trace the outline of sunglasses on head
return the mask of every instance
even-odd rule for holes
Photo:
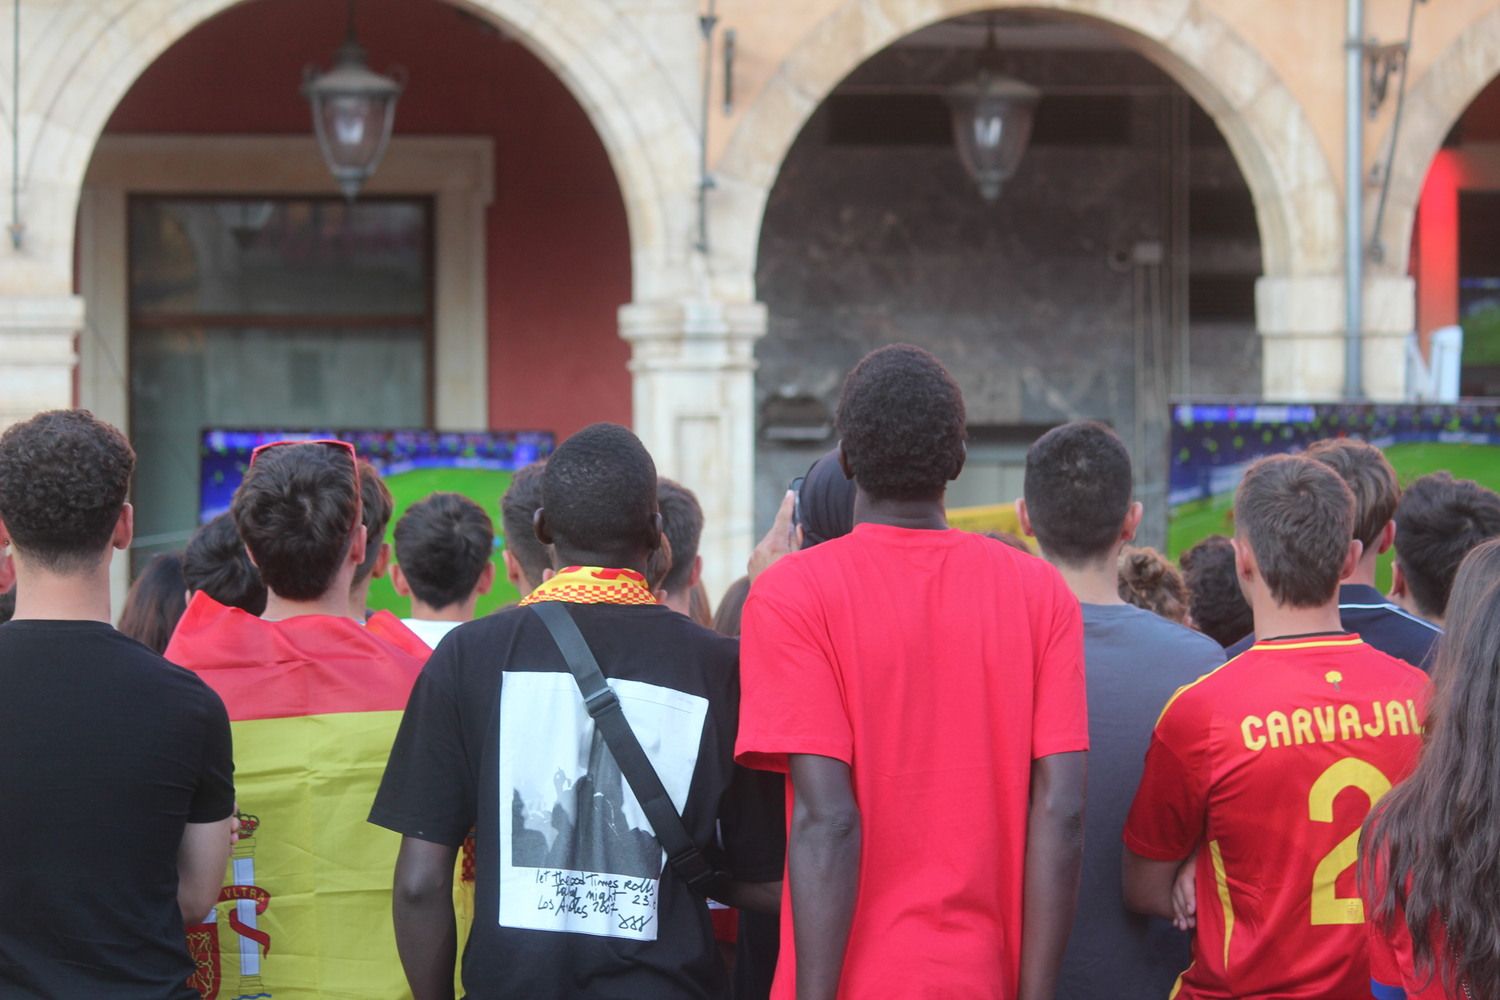
[[[253,468],[257,460],[263,453],[276,448],[290,446],[323,446],[333,448],[347,455],[354,469],[356,492],[359,492],[360,482],[359,465],[355,448],[350,442],[334,439],[305,439],[301,440],[284,440],[271,442],[257,446],[251,453],[248,468]]]

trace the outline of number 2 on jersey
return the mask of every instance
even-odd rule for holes
[[[1336,879],[1356,863],[1359,833],[1358,827],[1323,857],[1314,870],[1311,895],[1311,922],[1314,926],[1364,923],[1364,907],[1359,897],[1339,897],[1336,891]],[[1366,793],[1372,807],[1391,787],[1391,783],[1379,769],[1365,761],[1350,757],[1335,762],[1314,781],[1309,792],[1309,820],[1321,823],[1333,823],[1334,802],[1345,789],[1354,788]]]

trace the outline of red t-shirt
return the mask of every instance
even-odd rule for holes
[[[1171,995],[1188,1000],[1262,996],[1327,1000],[1368,1000],[1370,987],[1363,917],[1355,873],[1359,829],[1373,802],[1409,773],[1419,753],[1427,677],[1417,669],[1371,648],[1356,636],[1334,635],[1263,642],[1173,696],[1158,722],[1124,835],[1125,844],[1139,856],[1160,861],[1180,861],[1201,845],[1196,865],[1197,921],[1192,963]]]
[[[1452,994],[1445,989],[1441,970],[1418,974],[1412,937],[1406,922],[1406,914],[1398,908],[1390,930],[1386,931],[1372,922],[1367,924],[1370,965],[1370,993],[1374,1000],[1467,1000],[1461,985]],[[1381,865],[1377,865],[1375,881],[1364,894],[1367,904],[1384,896],[1386,885]],[[1434,920],[1432,945],[1435,955],[1443,955],[1447,947],[1441,922]]]
[[[849,763],[861,817],[862,846],[856,903],[839,996],[851,998],[1010,998],[1018,987],[1030,768],[1033,758],[1088,749],[1080,608],[1057,572],[1043,561],[976,534],[861,524],[851,534],[783,559],[756,581],[744,609],[741,653],[742,699],[737,758],[750,767],[786,771],[789,753],[826,756]],[[783,895],[781,950],[772,997],[794,997],[796,962],[789,892]]]

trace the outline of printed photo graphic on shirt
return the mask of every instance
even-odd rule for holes
[[[499,925],[508,927],[650,941],[656,939],[659,885],[665,858],[650,823],[587,712],[572,674],[552,672],[505,672],[502,682],[498,783],[500,826]],[[685,805],[696,764],[708,707],[707,699],[645,682],[610,680],[629,723],[679,813]]]

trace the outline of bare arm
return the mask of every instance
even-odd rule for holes
[[[1024,906],[1019,1000],[1052,1000],[1056,981],[1076,909],[1081,870],[1086,763],[1084,751],[1046,756],[1033,761],[1025,861]]]
[[[833,1000],[837,994],[856,898],[861,847],[861,823],[848,765],[834,758],[795,754],[790,756],[790,773],[794,795],[788,847],[788,860],[797,964],[797,1000]]]
[[[457,949],[457,936],[452,896],[452,881],[457,849],[408,836],[403,838],[396,864],[393,897],[393,911],[397,948],[414,1000],[451,1000],[454,996],[454,974]]]
[[[782,887],[782,881],[754,882],[733,881],[728,883],[720,894],[715,897],[717,901],[734,908],[765,914],[775,914],[779,912]]]
[[[186,824],[178,853],[179,886],[178,891],[179,905],[185,924],[200,923],[216,903],[224,880],[231,847],[233,816],[215,822]]]
[[[1131,910],[1142,914],[1176,920],[1178,916],[1173,904],[1173,890],[1180,871],[1193,860],[1192,856],[1185,860],[1173,861],[1156,861],[1141,856],[1127,847],[1124,852],[1122,885],[1124,904]]]

